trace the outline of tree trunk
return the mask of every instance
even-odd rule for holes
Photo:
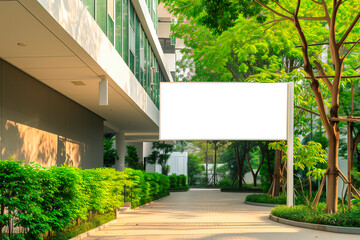
[[[240,171],[239,171],[241,175],[240,174],[241,178],[239,180],[239,188],[242,188],[243,184],[242,177],[243,170],[244,168],[244,164],[246,156],[248,149],[246,141],[243,145],[243,149],[242,147],[243,152],[242,156],[240,160]],[[239,151],[238,153],[240,154]]]
[[[208,141],[206,141],[206,151],[205,155],[206,167],[206,172],[205,175],[206,173],[205,181],[206,179],[206,184],[209,184],[208,175]]]
[[[274,190],[273,193],[274,191],[273,197],[275,197],[279,196],[280,192],[280,186],[282,174],[281,169],[281,162],[282,154],[280,150],[275,150],[275,156],[274,173],[274,187],[273,185]]]
[[[334,133],[332,137],[329,137],[328,163],[328,169],[327,194],[326,199],[327,205],[326,207],[327,213],[336,213],[337,211],[338,199],[338,186],[339,174],[338,161],[339,139],[339,133],[337,129],[337,125],[336,123],[334,127],[335,131],[335,135]]]
[[[266,148],[265,151],[267,160],[267,164],[269,177],[269,182],[272,182],[273,180],[273,178],[271,170],[270,154],[270,152],[268,148],[268,144],[266,144]]]
[[[241,166],[239,153],[238,146],[234,146],[235,155],[236,157],[238,170],[237,173],[238,184],[238,188],[241,188],[242,186],[242,171]]]
[[[347,198],[348,208],[350,211],[351,207],[351,189],[349,184],[351,184],[351,172],[353,157],[353,144],[352,127],[353,129],[352,123],[348,122],[347,123],[347,164],[347,171],[349,183],[347,189]]]
[[[217,145],[215,141],[215,145],[214,150],[215,150],[214,157],[214,170],[213,181],[213,185],[216,185],[216,167],[217,155],[216,157],[217,151]]]
[[[257,176],[264,161],[264,155],[262,155],[262,159],[260,163],[259,164],[258,168],[257,169],[255,173],[253,170],[250,162],[249,155],[248,153],[247,156],[247,161],[251,172],[253,177],[253,183],[254,187],[257,187],[257,181],[256,183]]]

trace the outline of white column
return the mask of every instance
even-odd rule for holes
[[[115,169],[119,171],[124,171],[125,165],[125,158],[126,150],[125,139],[125,135],[124,131],[120,131],[116,133],[116,148],[119,158],[115,163]]]
[[[293,171],[293,152],[294,130],[294,83],[289,81],[288,86],[288,115],[287,136],[287,146],[288,144],[287,153],[287,206],[293,206],[294,202],[294,192]]]

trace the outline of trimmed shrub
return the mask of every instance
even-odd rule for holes
[[[124,190],[127,202],[132,201],[132,208],[168,195],[170,183],[167,176],[156,173],[148,173],[140,170],[126,169],[122,172],[109,168],[88,169],[84,170],[78,168],[65,166],[45,168],[35,164],[24,165],[19,161],[0,161],[0,208],[9,210],[0,215],[0,239],[42,239],[41,236],[49,232],[60,232],[83,221],[87,221],[91,213],[96,215],[106,214],[124,205]],[[20,227],[23,234],[15,234],[11,233],[6,236],[2,235],[4,227],[10,224],[12,218],[14,225]]]
[[[183,174],[177,175],[174,173],[169,176],[170,184],[170,190],[186,190],[190,188],[190,187],[186,182],[187,177]]]
[[[180,186],[183,186],[187,185],[186,179],[188,178],[183,174],[179,174],[181,175],[178,175],[178,179],[180,179],[178,181]]]
[[[272,209],[271,213],[275,216],[295,221],[328,225],[350,227],[360,227],[360,222],[359,218],[360,212],[360,208],[356,206],[349,211],[347,210],[347,206],[345,206],[345,213],[342,209],[341,205],[337,208],[340,210],[336,213],[328,214],[326,212],[326,203],[319,203],[316,211],[315,211],[309,207],[303,205],[299,205],[291,207],[281,205],[276,207]]]
[[[224,179],[218,182],[220,183],[218,185],[221,187],[227,186],[231,186],[232,182],[230,179]]]
[[[252,194],[246,196],[246,201],[251,202],[261,203],[276,204],[286,204],[286,195],[281,195],[277,197],[272,197],[266,194]]]

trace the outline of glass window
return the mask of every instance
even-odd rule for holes
[[[130,64],[129,65],[130,69],[134,74],[135,66],[135,57],[133,53],[131,51],[130,54],[129,53],[130,57],[129,61],[130,59]]]
[[[96,21],[97,23],[106,35],[107,32],[107,4],[106,0],[96,0],[96,12],[95,17],[96,15]]]
[[[139,79],[140,75],[140,24],[138,19],[136,16],[135,21],[135,56],[135,74],[137,79]]]
[[[109,16],[108,17],[108,32],[107,34],[110,41],[114,46],[114,23],[113,19]]]
[[[95,17],[95,0],[83,0],[84,5],[88,8],[87,9],[93,18]]]
[[[135,14],[134,9],[132,3],[130,3],[130,26],[134,31],[134,18]]]
[[[122,49],[122,0],[116,0],[115,3],[115,47],[118,53],[122,56],[123,56]]]
[[[114,0],[109,0],[107,1],[108,5],[108,9],[107,7],[108,11],[108,15],[114,20]]]
[[[129,46],[129,32],[128,9],[129,11],[128,5],[129,1],[127,0],[123,0],[123,9],[122,7],[123,12],[122,17],[123,15],[123,30],[122,34],[123,42],[122,40],[123,48],[123,57],[124,61],[128,64]]]

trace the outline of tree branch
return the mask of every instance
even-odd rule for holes
[[[332,127],[328,118],[326,115],[326,111],[325,109],[323,97],[321,92],[319,88],[319,83],[316,79],[313,72],[312,65],[311,67],[308,51],[308,45],[305,34],[303,32],[300,24],[298,18],[298,13],[300,8],[301,0],[298,0],[296,10],[294,14],[294,23],[300,37],[302,45],[302,50],[304,62],[304,69],[307,73],[310,78],[311,76],[311,88],[315,96],[316,101],[320,115],[321,121],[322,121],[327,133],[332,133]]]
[[[353,122],[360,123],[360,119],[358,118],[351,117],[353,118],[346,117],[342,117],[340,116],[338,117],[329,117],[329,120],[337,122],[342,121],[349,122]]]
[[[314,0],[310,0],[313,2],[320,5],[323,3],[319,2],[318,2]]]
[[[316,116],[320,116],[320,114],[305,108],[297,105],[296,104],[295,108],[298,108],[310,113],[316,115]]]
[[[265,4],[264,4],[258,0],[254,0],[257,1],[255,2],[269,10],[275,14],[279,16],[288,20],[293,21],[293,19],[292,18],[280,13],[269,7]]]
[[[276,22],[284,21],[288,19],[280,18],[282,19],[278,19],[271,21],[267,22],[259,26],[264,26],[271,23]]]
[[[354,48],[359,44],[360,40],[360,38],[349,50],[342,59],[343,60],[348,56],[353,49]]]
[[[328,79],[330,78],[325,77],[326,75],[326,73],[325,73],[323,68],[319,62],[315,60],[314,63],[315,64],[317,69],[319,73],[319,74],[323,76],[321,79],[323,80],[327,87],[328,87],[329,91],[332,91],[332,84],[330,80]]]
[[[359,12],[347,30],[343,36],[338,43],[337,47],[340,48],[352,30],[358,21],[360,17],[360,12]]]
[[[311,17],[301,16],[303,17],[298,17],[298,19],[303,20],[309,20],[318,21],[316,20],[323,21],[321,20],[327,21],[326,17]]]
[[[360,131],[359,131],[353,143],[354,144],[353,147],[352,152],[352,156],[354,156],[355,152],[355,151],[360,140]]]
[[[273,0],[272,1],[278,5],[281,9],[290,14],[293,15],[293,13],[289,11],[280,5],[277,1]]]
[[[327,22],[330,27],[331,19],[331,18],[329,14],[327,5],[325,1],[326,0],[322,0],[321,3],[321,4],[323,7],[326,19]]]

